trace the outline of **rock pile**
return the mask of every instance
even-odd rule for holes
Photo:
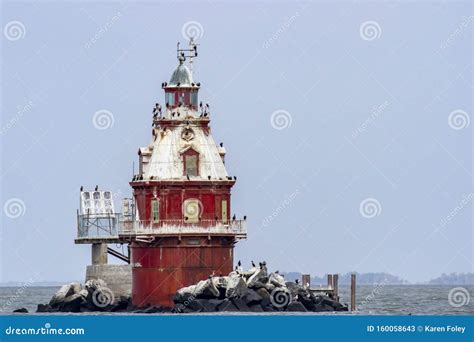
[[[246,272],[238,264],[237,268],[227,276],[211,277],[196,284],[178,290],[174,298],[175,306],[172,312],[214,312],[218,311],[231,312],[269,312],[282,311],[305,312],[338,311],[348,311],[347,306],[340,303],[335,299],[323,294],[314,294],[307,288],[302,286],[296,282],[286,282],[283,276],[276,272],[268,274],[266,264],[262,262],[258,268],[254,266]]]
[[[108,311],[125,310],[129,305],[129,300],[126,296],[116,299],[112,291],[105,285],[107,285],[102,279],[93,279],[86,282],[84,286],[79,283],[72,283],[64,285],[57,291],[48,304],[39,304],[36,312],[79,312]]]
[[[175,306],[171,308],[159,306],[134,307],[129,297],[116,298],[105,282],[99,279],[87,281],[83,286],[77,282],[63,285],[52,298],[48,304],[39,304],[36,312],[91,312],[95,311],[110,312],[149,313],[167,312],[180,313],[203,312],[277,312],[281,311],[304,312],[339,311],[348,311],[347,305],[340,304],[336,298],[331,298],[329,294],[315,294],[306,287],[302,286],[296,282],[286,282],[283,276],[276,272],[268,273],[266,263],[261,263],[258,268],[254,265],[247,272],[243,270],[239,263],[238,267],[227,276],[212,276],[193,285],[179,289],[174,297]]]

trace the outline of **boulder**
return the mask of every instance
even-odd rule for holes
[[[271,305],[271,297],[267,290],[263,288],[256,290],[256,292],[262,298],[261,302],[261,306],[264,307]]]
[[[49,305],[53,308],[59,308],[67,297],[71,296],[78,293],[81,289],[81,285],[78,283],[70,283],[62,286],[53,296],[49,303]]]
[[[274,285],[267,283],[266,284],[260,281],[256,281],[251,285],[247,286],[252,289],[266,288],[268,290],[269,287],[270,289],[270,286],[274,288]],[[268,289],[267,286],[267,285],[269,285]]]
[[[39,313],[50,312],[51,308],[49,305],[50,304],[39,304],[38,303],[36,312]]]
[[[264,312],[264,311],[261,305],[257,304],[255,305],[253,305],[249,306],[249,312]]]
[[[207,301],[204,299],[200,299],[202,300],[193,300],[188,302],[184,304],[187,308],[194,312],[201,312],[205,311],[205,308],[201,301]]]
[[[119,300],[116,304],[111,307],[109,311],[114,312],[127,311],[128,308],[131,302],[130,298],[125,296],[121,296]]]
[[[308,311],[315,311],[316,307],[314,303],[309,295],[303,295],[299,294],[298,299],[299,303],[300,301]]]
[[[13,313],[28,313],[28,310],[25,308],[21,308],[14,310]]]
[[[218,298],[223,299],[225,299],[225,295],[229,279],[228,275],[224,277],[213,277],[212,280],[215,286],[218,290],[219,291],[219,295]]]
[[[219,290],[217,288],[211,278],[206,280],[204,280],[197,283],[195,289],[195,297],[198,298],[218,298],[220,294]]]
[[[262,296],[254,290],[252,289],[247,289],[243,295],[242,294],[241,298],[247,305],[251,305],[260,304],[262,301]]]
[[[177,291],[173,298],[173,300],[176,304],[179,303],[183,303],[190,298],[194,298],[196,297],[195,292],[196,294],[196,285],[190,285],[192,286],[184,287],[182,288]]]
[[[225,295],[228,298],[236,297],[240,297],[247,288],[246,282],[245,281],[242,277],[238,276],[231,276],[233,277],[229,277],[229,278],[226,290]]]
[[[275,285],[271,284],[272,283],[268,283],[264,285],[264,288],[270,293],[275,289]],[[255,286],[254,287],[255,289]]]
[[[235,298],[231,299],[232,302],[239,311],[245,312],[249,311],[249,308],[245,302],[245,301],[240,298]]]
[[[202,307],[201,313],[202,312],[215,312],[220,304],[222,304],[223,300],[217,299],[197,299],[194,301],[199,302],[199,303]]]
[[[308,311],[302,303],[298,302],[290,302],[286,308],[286,311],[295,312],[306,312]]]
[[[264,284],[267,283],[268,279],[266,268],[260,268],[260,269],[256,271],[253,275],[248,278],[247,282],[247,286],[251,288],[252,287],[256,284],[255,283],[259,281],[260,282]]]
[[[69,296],[65,299],[61,305],[59,310],[62,312],[80,312],[81,306],[81,305],[86,303],[85,299],[81,294],[77,293],[74,294],[70,296]]]
[[[269,277],[269,278],[268,282],[276,287],[284,287],[286,286],[284,277],[277,273],[271,273]]]
[[[226,299],[217,307],[217,311],[224,312],[238,312],[239,310],[232,302],[231,300],[227,299]]]

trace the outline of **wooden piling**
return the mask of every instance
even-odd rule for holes
[[[339,301],[338,290],[338,274],[333,274],[333,280],[332,278],[333,283],[334,293],[334,299],[338,301]]]
[[[351,275],[351,311],[355,311],[356,309],[356,275],[357,274],[353,273]]]
[[[328,288],[333,288],[333,274],[328,274],[327,277],[327,284]]]
[[[311,279],[309,274],[303,274],[302,277],[302,286],[305,288],[310,288],[311,284]]]

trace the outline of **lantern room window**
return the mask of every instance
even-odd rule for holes
[[[170,106],[174,106],[175,104],[175,93],[173,92],[169,92],[167,93],[166,94],[166,103],[170,105]]]

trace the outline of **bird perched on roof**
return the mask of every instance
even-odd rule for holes
[[[98,185],[95,186],[95,191],[98,191]]]
[[[81,193],[83,190],[83,186],[81,186],[80,189]]]
[[[181,83],[179,81],[176,85],[176,86],[180,86]]]
[[[203,108],[202,107],[203,105],[202,104],[202,100],[199,105],[199,107]]]
[[[244,221],[248,218],[247,217],[245,214],[243,217]]]
[[[219,144],[221,148],[222,146],[223,148],[223,142],[222,142]]]
[[[298,284],[299,284],[299,279],[295,279],[295,283]]]
[[[190,181],[190,178],[188,174],[186,176],[188,181],[189,179]]]
[[[208,179],[209,180],[211,180],[211,176],[209,174]]]
[[[234,214],[232,218],[233,221],[237,220],[236,219],[236,215]]]
[[[252,267],[256,267],[256,266],[253,260],[251,261]]]
[[[237,178],[238,177],[234,176],[234,180],[237,180]]]

